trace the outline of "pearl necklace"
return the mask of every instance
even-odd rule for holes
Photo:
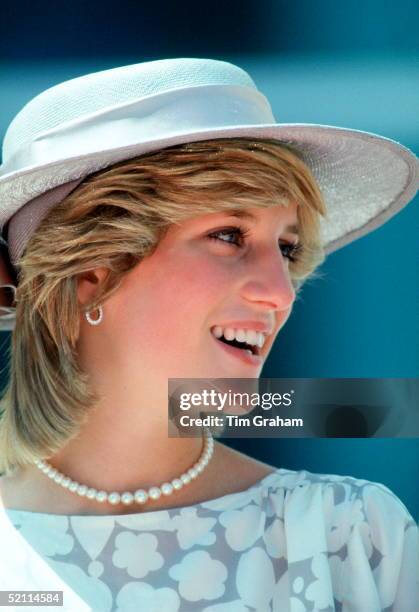
[[[130,505],[134,503],[143,504],[149,500],[157,500],[162,494],[167,496],[173,493],[174,490],[178,490],[188,484],[200,474],[208,464],[213,454],[214,448],[214,443],[211,432],[208,428],[205,428],[205,441],[203,451],[198,461],[188,470],[178,478],[174,478],[171,482],[165,482],[160,487],[154,486],[147,490],[139,489],[133,493],[129,492],[120,493],[116,492],[109,493],[102,490],[98,491],[94,488],[90,488],[72,480],[44,461],[39,460],[35,462],[36,466],[50,478],[63,487],[80,496],[103,503],[107,502],[113,505],[121,503],[125,505]]]

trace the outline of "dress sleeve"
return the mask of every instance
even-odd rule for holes
[[[339,591],[342,612],[419,612],[419,546],[418,527],[401,500],[388,488],[378,483],[367,483],[354,498],[349,515],[349,535],[347,543],[347,556],[341,567]]]

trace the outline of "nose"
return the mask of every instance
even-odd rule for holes
[[[274,249],[267,247],[262,254],[254,259],[247,269],[246,275],[242,287],[241,294],[244,299],[257,305],[265,310],[284,311],[291,309],[296,296],[295,288],[293,286],[291,279],[288,260],[282,254],[276,244]]]

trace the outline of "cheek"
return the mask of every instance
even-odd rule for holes
[[[170,346],[193,345],[212,321],[213,312],[222,299],[231,284],[231,278],[223,267],[216,264],[207,252],[206,256],[180,257],[170,258],[174,261],[165,261],[165,265],[158,265],[158,261],[152,266],[144,266],[131,286],[127,296],[127,304],[123,309],[122,336],[130,338],[134,335],[142,339],[141,345],[143,350],[147,346],[150,351],[168,351]]]
[[[196,332],[205,325],[212,314],[213,310],[220,302],[231,284],[229,279],[220,267],[211,262],[211,258],[196,258],[184,262],[184,265],[172,269],[170,274],[165,277],[160,293],[161,303],[166,305],[167,316],[173,324],[184,328],[184,324]]]

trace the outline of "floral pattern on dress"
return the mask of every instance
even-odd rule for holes
[[[347,476],[319,474],[281,469],[276,470],[246,490],[187,507],[122,515],[70,516],[37,513],[5,509],[11,528],[18,530],[23,538],[76,593],[96,612],[144,611],[149,612],[419,612],[418,527],[402,502],[384,485]]]

